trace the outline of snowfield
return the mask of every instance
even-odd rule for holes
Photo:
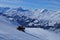
[[[27,28],[26,31],[27,32],[40,38],[44,40],[60,40],[60,34],[55,33],[50,31],[39,28]]]
[[[60,34],[55,33],[50,31],[39,28],[26,28],[25,32],[26,31],[25,33],[21,31],[19,31],[15,28],[17,28],[17,25],[11,23],[8,19],[3,16],[0,16],[0,40],[60,40]]]

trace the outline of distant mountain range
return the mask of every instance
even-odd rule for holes
[[[13,21],[19,23],[21,25],[28,27],[34,27],[47,26],[53,26],[57,23],[58,24],[60,24],[60,11],[49,10],[45,9],[37,9],[32,11],[32,10],[21,8],[22,7],[17,8],[13,8],[5,7],[6,8],[0,7],[0,14],[1,14],[6,17],[11,21]]]

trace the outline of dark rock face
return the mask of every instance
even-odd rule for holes
[[[25,27],[23,26],[18,26],[17,30],[25,32]]]

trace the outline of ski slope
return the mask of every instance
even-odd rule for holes
[[[30,39],[35,40],[41,40],[37,38],[36,38],[25,33],[21,31],[16,30],[16,25],[13,24],[13,26],[9,21],[5,20],[7,19],[2,16],[0,16],[0,40],[32,40]]]
[[[26,32],[30,32],[29,33],[38,37],[44,40],[60,40],[60,34],[49,31],[39,28],[26,28]]]
[[[25,32],[26,31],[25,33],[21,31],[16,30],[17,26],[18,25],[13,24],[6,18],[2,16],[0,16],[0,40],[60,40],[60,35],[46,30],[39,28],[26,28]]]

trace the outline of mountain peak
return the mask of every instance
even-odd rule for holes
[[[36,9],[35,11],[39,12],[40,13],[47,12],[49,10],[45,9]]]

